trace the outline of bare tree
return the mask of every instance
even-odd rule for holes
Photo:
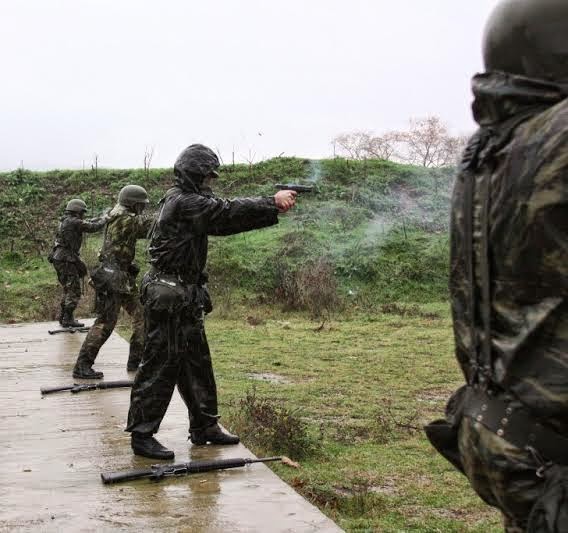
[[[403,139],[402,134],[399,132],[390,131],[378,136],[372,136],[366,149],[368,157],[381,159],[390,161],[396,157],[398,153],[400,144]]]
[[[146,146],[145,148],[144,157],[144,170],[146,179],[150,178],[149,177],[149,172],[151,163],[153,156],[154,151],[154,147],[150,147]]]
[[[249,147],[248,156],[243,157],[248,164],[249,166],[249,176],[253,178],[253,166],[256,155],[256,153],[252,151]]]
[[[402,159],[412,164],[433,168],[437,168],[454,165],[463,146],[462,138],[451,136],[447,127],[438,116],[431,116],[424,118],[410,120],[410,130],[402,133],[401,138],[405,146],[405,153],[401,155]]]
[[[357,131],[350,133],[346,133],[339,135],[332,140],[334,150],[337,149],[351,159],[355,159],[360,160],[367,156],[368,152],[368,148],[372,138],[372,133],[367,131]]]

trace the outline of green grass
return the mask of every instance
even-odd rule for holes
[[[281,315],[268,308],[251,311],[244,308],[234,308],[235,319],[223,319],[214,313],[207,325],[218,384],[223,421],[229,428],[240,429],[233,425],[238,418],[240,400],[254,387],[256,395],[294,412],[307,423],[311,436],[319,442],[321,448],[302,460],[300,470],[277,466],[277,473],[348,531],[500,531],[500,519],[497,513],[487,508],[472,491],[463,477],[433,451],[421,431],[402,427],[408,425],[418,428],[441,415],[448,396],[463,381],[452,354],[451,326],[446,305],[441,303],[418,307],[422,314],[440,318],[403,317],[391,314],[357,315],[333,321],[317,332],[319,325],[299,315]],[[284,378],[282,384],[250,379],[253,374]],[[244,440],[260,454],[275,451],[259,447]]]

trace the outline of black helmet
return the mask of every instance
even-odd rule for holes
[[[133,207],[137,204],[148,204],[149,202],[148,195],[146,191],[143,187],[136,185],[127,185],[121,189],[118,197],[118,201],[120,205],[127,207]]]
[[[83,200],[79,199],[73,199],[68,202],[66,206],[65,211],[77,213],[86,213],[87,211],[87,206],[86,204]]]
[[[218,175],[217,170],[220,165],[217,155],[209,148],[201,144],[192,144],[184,150],[178,157],[174,165],[174,173],[178,181],[184,182],[187,181],[198,187],[206,176],[213,174]]]
[[[486,71],[501,71],[533,78],[557,82],[568,82],[568,0],[503,0],[493,12],[486,26],[483,41],[483,52]]]

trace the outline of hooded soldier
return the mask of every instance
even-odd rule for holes
[[[487,25],[484,37],[484,57],[486,72],[473,77],[473,113],[479,127],[466,148],[456,182],[452,203],[451,254],[451,298],[457,358],[467,382],[449,401],[446,419],[431,424],[426,431],[433,445],[468,477],[474,489],[487,503],[502,510],[507,531],[568,532],[568,46],[568,2],[564,0],[504,0],[498,5]]]
[[[117,322],[121,307],[132,317],[132,329],[127,370],[134,371],[138,368],[142,353],[143,331],[143,317],[142,308],[138,298],[136,279],[139,269],[134,261],[137,240],[147,238],[153,219],[140,216],[149,203],[147,191],[138,185],[127,185],[120,191],[117,205],[111,210],[104,236],[102,248],[99,254],[99,266],[91,273],[91,282],[95,289],[96,295],[95,309],[97,316],[94,324],[90,329],[80,350],[73,372],[73,377],[85,379],[101,379],[104,373],[91,369],[100,349],[114,330]]]
[[[86,266],[79,256],[84,233],[93,233],[101,230],[107,221],[106,217],[83,220],[84,216],[87,211],[87,206],[82,199],[72,199],[67,204],[58,228],[53,249],[48,258],[55,268],[59,282],[63,288],[63,295],[60,305],[60,313],[58,318],[61,325],[65,327],[83,327],[83,324],[75,320],[74,313],[81,297],[81,280],[87,273]]]
[[[161,208],[151,238],[149,249],[151,268],[144,278],[140,290],[145,313],[145,331],[144,356],[133,385],[127,428],[131,435],[131,445],[135,454],[158,459],[173,459],[174,453],[160,444],[153,436],[158,431],[176,385],[189,411],[190,437],[193,444],[237,444],[240,438],[226,432],[218,423],[217,393],[209,349],[204,327],[204,317],[212,308],[206,284],[208,277],[205,270],[209,235],[229,235],[273,225],[278,222],[278,213],[288,211],[295,204],[295,193],[291,191],[279,191],[273,198],[240,198],[229,201],[213,196],[211,185],[218,175],[219,161],[213,150],[199,144],[194,144],[185,149],[178,158],[174,166],[175,182],[161,201]]]

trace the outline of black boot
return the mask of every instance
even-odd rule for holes
[[[174,452],[166,448],[150,434],[133,433],[131,435],[131,446],[134,454],[149,458],[165,460],[174,458]]]
[[[72,328],[79,328],[84,327],[84,324],[79,322],[74,319],[73,314],[73,310],[65,309],[67,310],[64,310],[62,319],[61,324],[63,327]]]
[[[77,362],[73,370],[73,374],[72,374],[74,378],[83,379],[102,379],[104,376],[103,372],[93,370],[91,366]]]
[[[215,424],[204,429],[190,431],[191,442],[196,445],[204,445],[208,443],[223,445],[231,445],[238,444],[240,441],[239,437],[230,433],[225,430],[218,424]]]
[[[133,356],[131,353],[130,355],[127,362],[127,371],[130,372],[137,371],[138,368],[141,361],[141,358],[138,356]]]

